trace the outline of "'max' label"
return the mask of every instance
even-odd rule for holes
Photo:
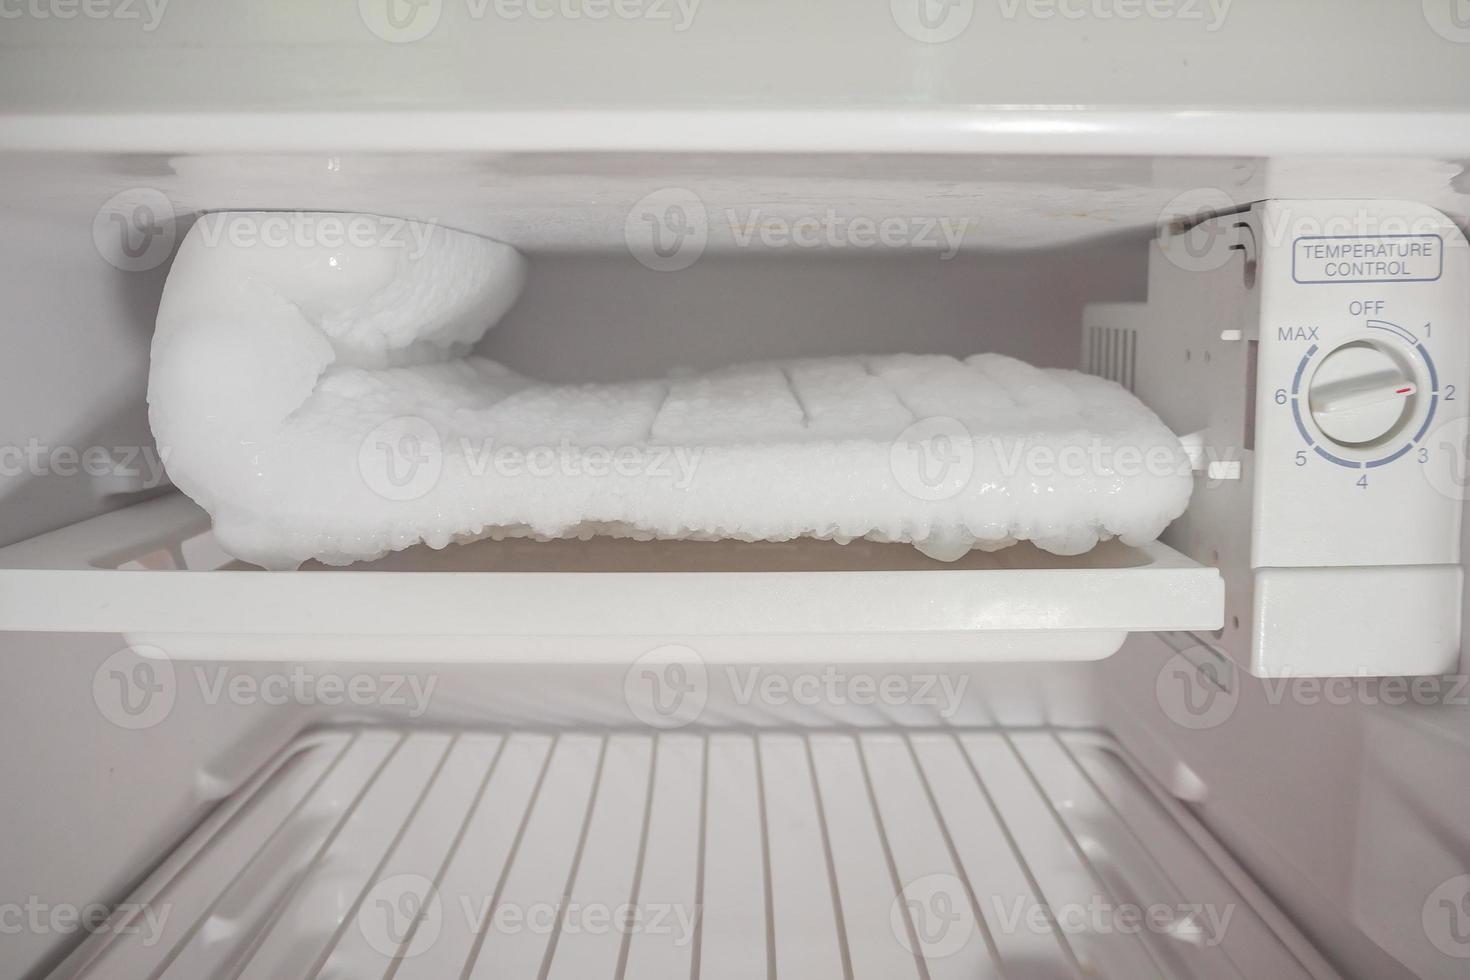
[[[1370,236],[1306,236],[1295,239],[1293,247],[1293,279],[1304,284],[1337,283],[1427,282],[1439,280],[1443,270],[1443,238],[1436,234],[1401,234]]]

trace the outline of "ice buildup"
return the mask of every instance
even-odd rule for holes
[[[514,303],[523,279],[523,259],[506,245],[440,227],[366,215],[261,213],[208,214],[185,237],[167,280],[152,350],[150,419],[174,483],[211,513],[221,546],[245,560],[278,569],[310,559],[346,564],[426,542],[435,548],[488,536],[566,537],[605,534],[652,538],[783,540],[799,537],[907,542],[941,561],[1026,540],[1057,554],[1079,554],[1109,536],[1137,545],[1153,539],[1185,509],[1193,483],[1179,440],[1132,394],[1110,381],[1070,371],[1041,369],[995,354],[850,357],[747,364],[702,374],[615,384],[556,385],[537,382],[468,350]]]

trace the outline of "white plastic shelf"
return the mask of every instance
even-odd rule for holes
[[[1179,804],[1153,792],[1115,743],[1098,733],[1037,730],[706,733],[351,730],[308,733],[226,802],[167,858],[104,928],[60,965],[56,978],[510,978],[897,980],[904,978],[1327,978],[1335,974]],[[1138,927],[1129,910],[1151,911],[1151,925]]]
[[[1200,566],[1159,542],[1135,549],[1110,541],[1079,557],[1060,558],[1023,545],[946,564],[927,559],[909,546],[803,540],[784,543],[490,540],[435,551],[421,546],[374,562],[336,569],[313,565],[296,572],[266,572],[233,562],[214,542],[206,515],[185,497],[171,494],[0,550],[0,629],[121,633],[142,652],[184,659],[287,660],[543,660],[630,662],[659,644],[686,643],[706,658],[727,662],[791,658],[861,660],[1088,660],[1115,653],[1130,631],[1211,630],[1221,626],[1224,586],[1216,569]]]

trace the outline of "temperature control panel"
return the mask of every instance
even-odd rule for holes
[[[1196,489],[1188,512],[1166,533],[1166,541],[1194,559],[1220,567],[1227,584],[1226,629],[1206,639],[1261,675],[1412,675],[1454,670],[1460,657],[1461,516],[1470,493],[1470,422],[1464,395],[1470,376],[1470,247],[1455,224],[1433,209],[1409,201],[1271,201],[1168,223],[1151,251],[1148,303],[1109,316],[1136,331],[1136,393],[1184,438],[1197,462]]]
[[[1252,568],[1275,568],[1458,565],[1460,518],[1467,496],[1453,479],[1465,462],[1465,386],[1470,357],[1470,308],[1466,269],[1470,253],[1457,229],[1437,212],[1413,206],[1371,202],[1271,202],[1254,209],[1237,233],[1258,249],[1256,287],[1249,292],[1254,323],[1241,334],[1255,378],[1253,433],[1242,433],[1241,448],[1252,447]]]

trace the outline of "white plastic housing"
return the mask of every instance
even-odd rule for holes
[[[1258,676],[1438,674],[1458,661],[1461,612],[1460,524],[1464,499],[1465,395],[1470,354],[1464,317],[1470,306],[1470,250],[1456,226],[1436,211],[1413,203],[1377,201],[1273,201],[1166,231],[1150,254],[1148,304],[1093,311],[1088,324],[1111,322],[1136,331],[1136,393],[1177,431],[1194,433],[1198,486],[1190,509],[1166,538],[1187,555],[1221,568],[1227,580],[1226,626],[1213,639]]]

